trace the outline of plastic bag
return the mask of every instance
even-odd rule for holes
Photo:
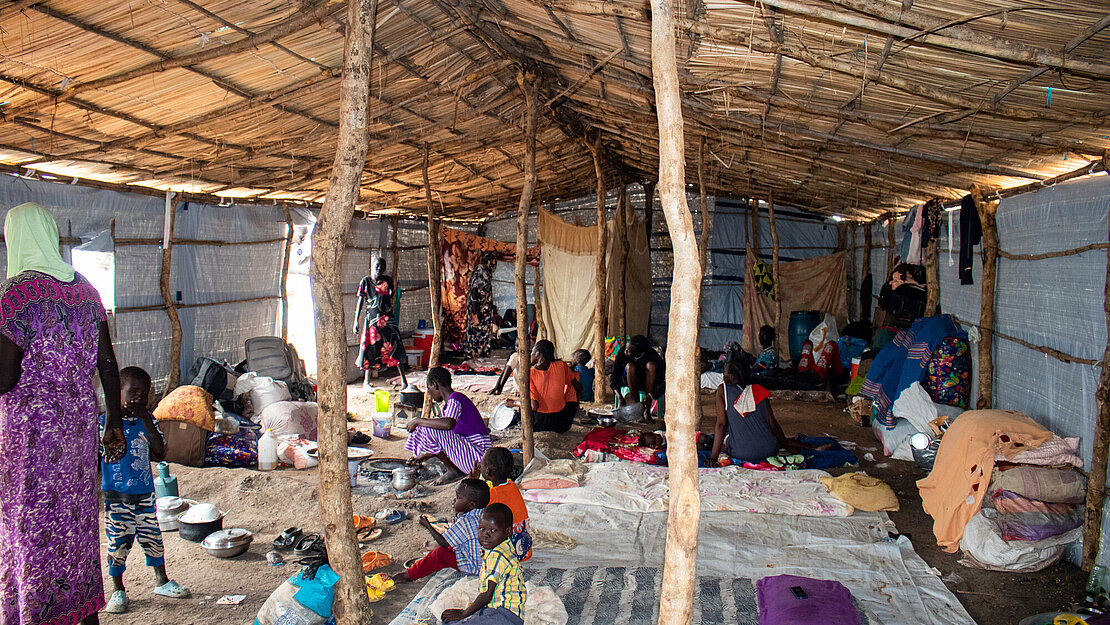
[[[299,438],[284,438],[277,444],[277,453],[279,460],[302,470],[318,466],[318,460],[308,455],[307,451],[318,448],[315,442]]]
[[[339,577],[325,564],[317,569],[312,579],[307,579],[304,571],[296,573],[283,583],[273,592],[260,609],[254,621],[255,625],[322,625],[332,616],[332,605],[334,598],[334,587]]]
[[[958,561],[965,566],[993,570],[1024,572],[1038,571],[1058,561],[1064,552],[1067,544],[1081,537],[1082,528],[1077,528],[1061,535],[1038,541],[1004,541],[1000,529],[996,522],[996,511],[984,508],[969,520],[960,543],[960,548],[966,557]]]
[[[813,354],[819,354],[823,348],[826,341],[837,341],[839,337],[838,331],[835,319],[831,314],[826,313],[823,322],[816,327],[809,335],[809,339],[813,347]]]
[[[244,415],[249,414],[252,420],[256,423],[260,421],[262,412],[271,404],[278,401],[286,401],[291,399],[291,395],[285,382],[275,380],[269,377],[261,376],[254,372],[249,372],[239,378],[236,382],[233,392],[234,398],[240,398],[244,406]],[[250,409],[245,408],[249,405]]]

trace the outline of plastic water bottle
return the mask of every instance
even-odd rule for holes
[[[168,462],[160,462],[157,466],[158,475],[154,479],[154,484],[157,498],[166,497],[179,497],[178,485],[176,476],[170,475]]]
[[[257,447],[258,451],[258,470],[267,471],[276,469],[278,464],[277,447],[277,439],[271,429],[267,429],[259,439]]]

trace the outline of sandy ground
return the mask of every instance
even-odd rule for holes
[[[140,549],[133,550],[125,578],[131,603],[130,613],[122,615],[101,614],[102,624],[199,624],[249,623],[271,592],[298,569],[293,562],[273,568],[264,559],[274,537],[288,526],[299,526],[307,532],[321,530],[317,501],[318,477],[316,470],[284,469],[266,473],[244,469],[196,469],[174,465],[182,496],[215,504],[228,512],[224,527],[244,527],[256,535],[250,551],[236,558],[222,561],[207,554],[199,545],[181,540],[174,532],[165,534],[167,570],[171,578],[191,589],[193,597],[177,601],[152,595],[153,573],[144,564]],[[1085,577],[1077,567],[1063,562],[1037,574],[1009,574],[969,569],[957,564],[958,555],[941,552],[932,537],[931,520],[923,511],[914,482],[925,474],[911,463],[882,458],[880,446],[869,430],[852,424],[840,405],[797,402],[774,402],[775,413],[787,434],[827,434],[859,444],[858,455],[870,452],[877,456],[875,462],[862,461],[862,469],[889,482],[899,496],[903,509],[890,515],[902,533],[911,535],[916,550],[929,564],[940,570],[944,581],[980,625],[1010,625],[1026,615],[1063,607],[1081,598]],[[407,509],[412,517],[425,512],[440,518],[450,517],[454,486],[429,487],[426,496],[410,500],[388,500],[374,493],[371,486],[358,486],[353,491],[354,511],[369,516],[391,507]],[[393,576],[401,572],[401,562],[421,554],[430,536],[412,518],[393,526],[387,526],[381,538],[365,546],[394,556],[394,563],[382,571]],[[570,451],[590,428],[576,425],[568,434],[538,433],[537,445],[552,457],[570,457]],[[373,606],[375,623],[389,622],[421,587],[417,584],[402,585]],[[375,457],[407,457],[402,436],[372,441]],[[358,419],[370,418],[370,398],[358,385],[349,388],[349,409]],[[712,430],[712,395],[702,394],[703,430]],[[511,448],[520,447],[520,429],[512,429],[494,443]],[[471,394],[480,409],[488,410],[501,400],[482,394]],[[228,606],[215,604],[221,595],[246,595],[241,605]],[[369,433],[371,423],[355,421],[354,426]]]

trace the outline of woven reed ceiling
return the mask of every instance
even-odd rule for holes
[[[678,0],[679,56],[686,128],[687,180],[695,183],[701,137],[708,193],[736,196],[774,192],[777,202],[863,220],[934,196],[959,197],[972,184],[1004,188],[1046,178],[1100,159],[1110,145],[1103,122],[1110,107],[1110,6],[1069,1],[951,0]],[[255,199],[323,199],[338,131],[338,91],[346,15],[343,1],[293,3],[274,0],[137,0],[108,2],[11,0],[0,6],[0,162],[79,178]],[[522,103],[515,75],[524,67],[541,83],[537,193],[540,201],[591,194],[596,182],[585,135],[600,131],[608,185],[654,179],[657,160],[647,3],[628,0],[380,0],[374,56],[369,156],[361,187],[366,211],[420,214],[425,210],[421,173],[425,142],[429,145],[432,195],[453,219],[477,219],[515,207],[523,180]]]

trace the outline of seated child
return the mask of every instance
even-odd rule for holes
[[[664,433],[658,431],[654,432],[646,432],[639,435],[638,444],[643,447],[660,450],[665,450],[667,446],[667,442]],[[700,432],[696,432],[696,447],[698,451],[711,451],[713,443],[713,437],[707,434]]]
[[[503,504],[493,503],[482,512],[479,527],[479,540],[484,551],[479,579],[479,594],[465,610],[451,609],[443,611],[442,618],[443,623],[462,622],[471,625],[523,625],[522,617],[526,600],[526,590],[519,560],[514,553],[511,541],[513,514],[509,507]]]
[[[570,364],[572,371],[578,374],[580,383],[582,387],[582,392],[578,402],[594,402],[594,387],[595,372],[593,368],[588,368],[587,365],[591,359],[591,355],[589,351],[584,349],[579,349],[572,353]]]
[[[513,468],[513,457],[511,452],[503,447],[491,447],[485,453],[478,467],[489,488],[490,494],[490,503],[500,503],[509,507],[513,516],[513,532],[510,541],[518,557],[523,561],[531,557],[532,539],[528,530],[528,511],[518,486],[509,478]]]
[[[762,373],[776,369],[779,364],[778,356],[774,346],[775,334],[774,328],[768,325],[764,325],[759,329],[758,337],[762,350],[756,359],[751,371],[754,374]]]
[[[167,577],[161,533],[156,517],[155,492],[150,462],[152,456],[157,460],[163,457],[164,439],[148,409],[151,378],[146,371],[138,367],[126,367],[120,371],[120,385],[123,433],[126,440],[126,451],[119,463],[102,462],[102,489],[104,497],[108,572],[111,583],[111,595],[104,611],[118,615],[127,611],[129,603],[122,578],[130,550],[137,539],[145,554],[147,565],[154,569],[156,582],[153,594],[174,598],[190,597],[189,591]],[[104,425],[104,415],[101,415],[101,429]]]
[[[468,575],[478,574],[481,563],[481,549],[478,539],[478,527],[482,509],[489,505],[490,495],[489,488],[484,481],[476,479],[464,479],[457,485],[454,506],[457,520],[441,535],[426,517],[422,517],[419,523],[431,533],[438,546],[410,567],[397,580],[403,582],[416,580],[446,568],[454,568]]]

